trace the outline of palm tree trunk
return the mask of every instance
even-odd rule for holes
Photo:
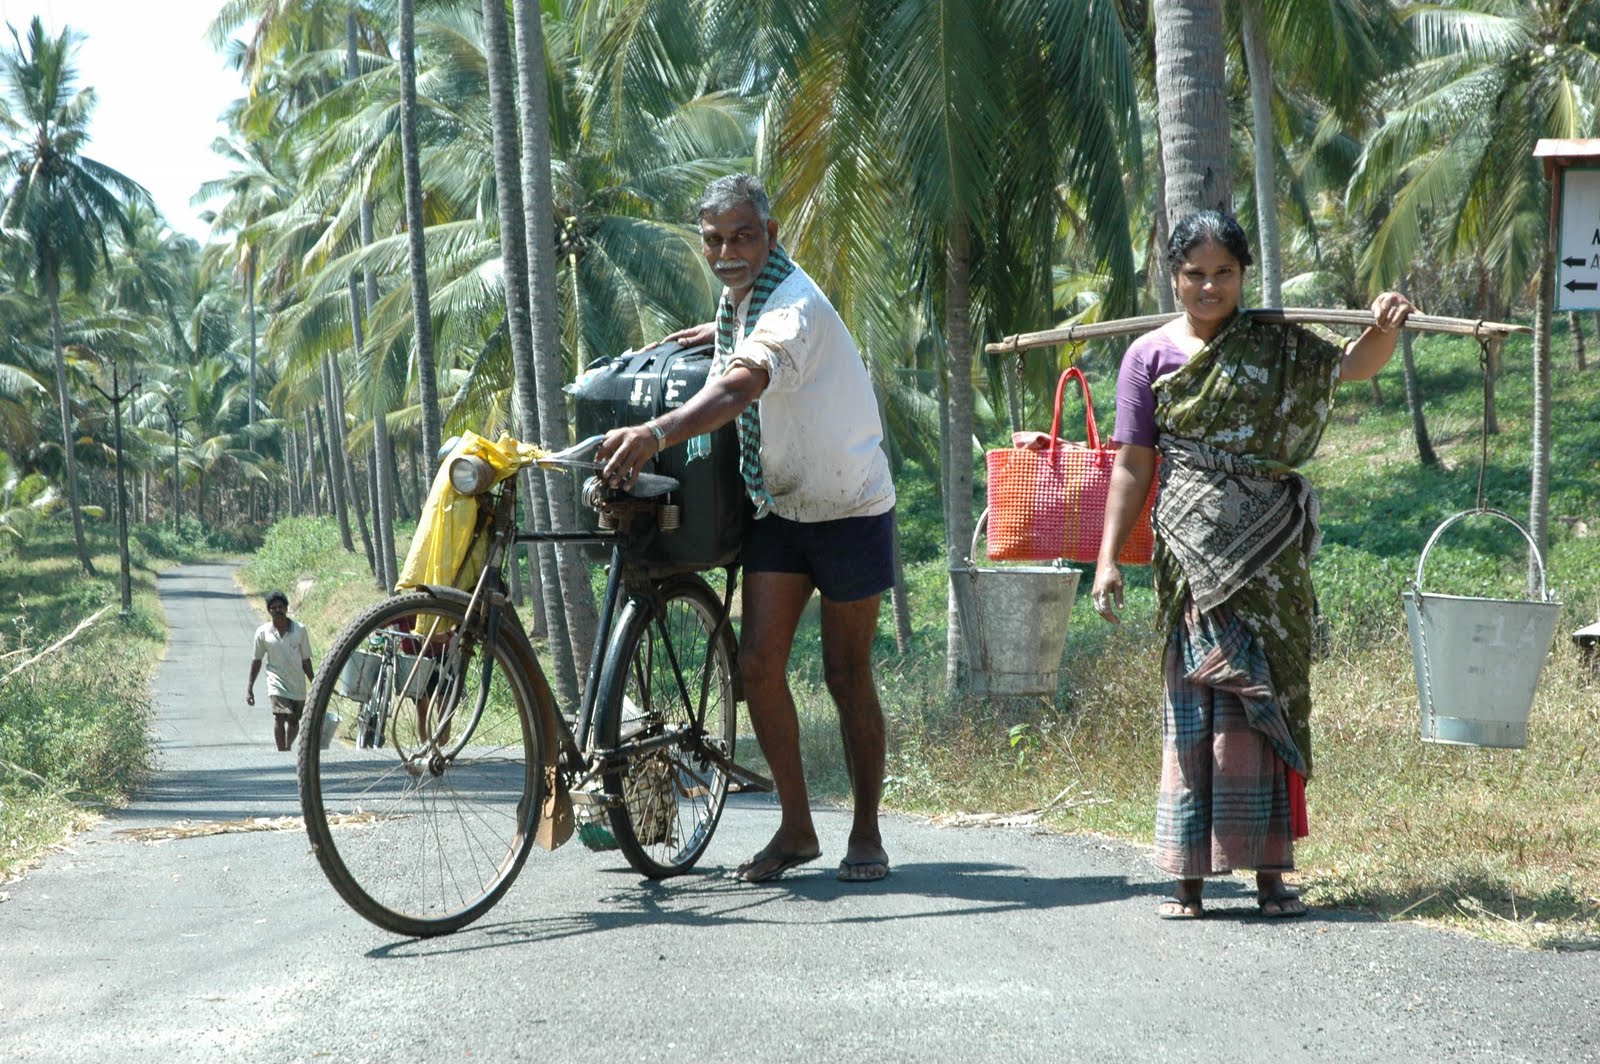
[[[1241,29],[1248,70],[1253,119],[1255,196],[1259,236],[1259,260],[1262,306],[1277,307],[1282,305],[1281,272],[1281,255],[1276,205],[1275,142],[1271,103],[1273,85],[1270,59],[1258,8],[1258,0],[1240,0]]]
[[[45,266],[45,287],[49,305],[55,379],[62,436],[66,484],[78,558],[84,573],[91,576],[96,574],[87,546],[81,512],[74,442],[73,423],[67,386],[63,332],[59,303],[59,266],[51,262]]]
[[[1542,251],[1534,329],[1533,356],[1532,469],[1528,531],[1541,556],[1547,556],[1549,507],[1551,444],[1551,329],[1554,317],[1556,258],[1555,240],[1546,237]],[[1530,592],[1537,590],[1539,575],[1536,562],[1530,556],[1528,582]],[[1553,217],[1550,232],[1556,232],[1556,223]]]
[[[382,540],[377,534],[379,503],[379,482],[378,463],[373,455],[366,464],[368,501],[374,515],[374,573],[380,590],[389,591],[393,585],[387,584],[381,558]]]
[[[287,423],[284,439],[286,451],[285,458],[288,468],[288,490],[290,517],[300,517],[299,471],[300,467],[297,435],[293,430],[292,423]]]
[[[1158,112],[1155,122],[1156,149],[1154,153],[1156,190],[1154,209],[1154,244],[1151,259],[1147,262],[1146,269],[1151,281],[1159,311],[1163,313],[1172,313],[1176,309],[1171,277],[1166,264],[1167,247],[1170,239],[1170,222],[1166,206],[1166,178],[1161,145],[1161,124]]]
[[[323,514],[322,501],[318,493],[316,480],[317,444],[312,422],[312,410],[306,409],[302,413],[305,436],[305,466],[304,470],[306,494],[310,503],[310,509],[313,516],[320,518]]]
[[[1155,28],[1156,92],[1162,123],[1162,155],[1166,182],[1165,201],[1170,225],[1199,209],[1231,210],[1232,198],[1224,37],[1220,0],[1152,0],[1151,13]]]
[[[394,588],[397,578],[393,533],[394,505],[391,490],[393,478],[387,466],[391,454],[382,383],[379,379],[372,389],[371,410],[374,434],[371,463],[374,552],[374,571],[381,589],[387,592]],[[374,242],[374,210],[370,193],[362,198],[359,213],[359,234],[361,247],[368,247]],[[376,276],[368,269],[363,274],[362,286],[364,318],[370,320],[378,301]],[[347,73],[354,74],[356,61],[356,25],[353,11],[346,19]],[[359,338],[363,315],[355,315],[352,329]],[[364,340],[357,339],[358,350],[364,354]]]
[[[1401,337],[1402,362],[1405,392],[1420,462],[1425,466],[1439,466],[1439,459],[1432,446],[1422,406],[1422,399],[1413,352],[1413,335],[1410,330],[1402,330]],[[1406,293],[1407,281],[1403,278],[1397,287],[1402,294]]]
[[[1491,436],[1499,433],[1495,387],[1500,363],[1500,351],[1503,341],[1501,337],[1492,337],[1487,340],[1483,353],[1484,389],[1484,408],[1483,431]],[[1481,250],[1475,255],[1478,272],[1478,313],[1481,320],[1497,320],[1494,295],[1490,285],[1490,280]]]
[[[912,617],[908,589],[905,582],[902,546],[897,516],[894,523],[893,551],[893,583],[891,591],[891,601],[897,653],[903,656],[910,652],[913,635]]]
[[[333,467],[333,446],[327,418],[323,409],[318,408],[313,413],[316,430],[318,452],[322,460],[322,481],[325,493],[325,510],[330,513],[335,512],[334,500]]]
[[[971,248],[968,224],[965,218],[951,217],[946,234],[945,376],[947,395],[949,449],[945,485],[947,563],[952,569],[960,566],[969,547],[974,521],[972,512],[973,480],[972,443],[974,422],[972,376],[973,343],[971,324]],[[948,587],[947,634],[947,690],[954,695],[963,688],[965,640],[973,636],[962,631],[952,582]]]
[[[324,402],[323,407],[327,411],[329,460],[328,466],[330,491],[339,527],[342,546],[348,552],[355,552],[349,519],[347,499],[342,476],[342,464],[338,458],[343,449],[342,430],[334,397],[331,358],[325,355],[320,361],[320,373]]]
[[[562,384],[566,377],[560,346],[560,320],[555,294],[558,281],[550,157],[549,108],[540,5],[529,0],[513,0],[521,130],[521,171],[528,267],[530,333],[542,444],[561,448],[569,442],[567,406]],[[557,547],[557,561],[570,653],[574,662],[588,662],[598,620],[579,547],[570,544]],[[548,491],[550,526],[559,532],[578,528],[573,497],[568,491]]]
[[[420,506],[413,507],[412,498],[407,495],[407,481],[401,474],[400,468],[399,445],[391,432],[390,439],[390,451],[389,468],[394,480],[392,491],[397,507],[397,516],[414,517],[420,512]]]
[[[423,447],[425,454],[436,455],[441,443],[441,422],[432,331],[422,206],[422,190],[416,122],[417,115],[415,44],[415,0],[399,0],[400,37],[399,52],[401,80],[401,134],[406,222],[408,231],[408,243]],[[354,40],[355,14],[347,15],[347,40]]]
[[[513,408],[521,438],[532,442],[541,438],[528,297],[526,226],[518,160],[518,133],[509,38],[504,0],[483,0],[482,5],[499,224],[506,293],[508,332],[514,368]],[[554,684],[561,704],[575,704],[579,696],[575,662],[567,628],[557,559],[553,550],[543,549],[539,553],[542,591],[545,599]],[[536,527],[548,528],[551,511],[543,476],[525,471],[523,481]]]
[[[249,345],[249,375],[247,425],[248,447],[253,454],[256,450],[255,429],[257,409],[257,384],[258,350],[255,305],[256,267],[254,248],[250,246],[246,252],[244,265],[245,271]],[[256,498],[255,483],[252,479],[249,489],[249,513],[252,524],[255,520]]]
[[[353,461],[345,441],[346,412],[341,368],[336,358],[330,358],[329,370],[332,390],[330,411],[337,420],[340,444],[338,455],[342,472],[341,482],[346,492],[346,497],[354,502],[359,530],[370,571],[376,576],[380,576],[373,541],[369,533],[363,492],[359,489]],[[364,345],[360,295],[353,275],[347,279],[347,290],[352,324],[353,352],[358,358]]]

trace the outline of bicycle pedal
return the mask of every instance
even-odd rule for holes
[[[597,790],[576,790],[569,793],[572,803],[576,807],[580,806],[588,808],[603,809],[611,807],[614,803],[613,799],[609,795]]]

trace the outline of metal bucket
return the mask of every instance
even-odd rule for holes
[[[969,665],[970,691],[976,695],[1054,695],[1057,679],[1080,573],[1059,562],[1051,566],[979,567],[973,564],[987,519],[987,509],[978,521],[965,567],[951,567],[950,572]]]
[[[360,651],[352,654],[341,671],[336,690],[345,697],[364,702],[371,696],[384,660],[383,655]],[[403,695],[418,699],[425,693],[435,665],[430,659],[404,654],[394,654],[393,669],[397,681],[393,686],[404,685]]]
[[[380,655],[357,651],[348,658],[341,671],[336,688],[338,693],[348,698],[364,701],[370,696],[383,660]]]
[[[1544,561],[1526,528],[1501,511],[1479,508],[1455,514],[1437,527],[1423,550],[1411,589],[1404,593],[1420,702],[1422,741],[1503,748],[1523,748],[1526,744],[1526,724],[1539,677],[1553,639],[1561,606],[1547,586]],[[1425,593],[1422,589],[1423,569],[1429,552],[1447,527],[1467,516],[1495,516],[1512,524],[1528,542],[1538,573],[1537,598],[1522,600],[1489,599]]]

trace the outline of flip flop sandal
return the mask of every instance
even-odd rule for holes
[[[1263,897],[1258,896],[1257,902],[1259,915],[1267,919],[1279,919],[1305,916],[1309,911],[1299,894],[1292,892],[1280,892]],[[1276,906],[1276,911],[1268,911],[1268,906]]]
[[[1187,920],[1202,919],[1206,914],[1201,898],[1186,899],[1175,897],[1168,897],[1158,904],[1157,916],[1164,920]]]
[[[748,883],[761,883],[777,878],[790,869],[817,859],[821,856],[820,852],[811,854],[777,853],[762,852],[736,870],[734,877]],[[758,874],[754,873],[754,869],[769,862],[777,862],[769,868],[763,870]]]
[[[840,862],[836,877],[837,881],[849,883],[864,883],[881,881],[889,875],[890,866],[888,859],[866,859],[854,860],[847,858]],[[860,869],[882,869],[876,874],[861,874]]]

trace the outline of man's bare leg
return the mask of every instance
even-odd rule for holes
[[[794,573],[760,572],[746,573],[742,591],[742,624],[739,660],[751,721],[777,790],[781,811],[780,827],[766,846],[737,870],[740,877],[755,882],[775,875],[788,866],[820,856],[820,849],[809,807],[809,799],[801,760],[797,712],[787,680],[787,666],[800,616],[814,589],[810,577]]]
[[[880,836],[879,817],[886,758],[886,728],[872,670],[871,649],[876,632],[881,596],[843,603],[823,598],[821,616],[824,676],[838,711],[846,761],[854,799],[854,819],[839,877],[847,881],[876,880],[887,874],[889,861]]]

